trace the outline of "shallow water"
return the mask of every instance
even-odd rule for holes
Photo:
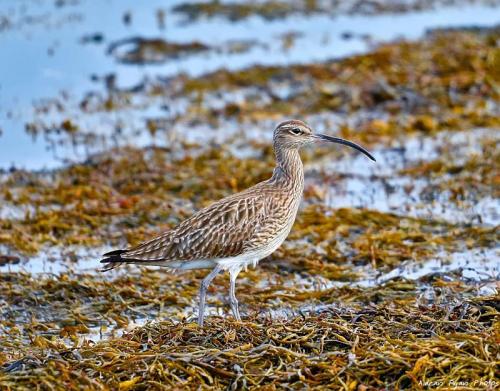
[[[0,129],[4,132],[0,137],[0,168],[14,167],[33,169],[57,167],[67,161],[82,161],[89,150],[66,144],[54,152],[52,142],[39,136],[35,142],[24,130],[25,122],[42,117],[47,123],[61,116],[57,113],[35,113],[33,103],[42,99],[58,98],[69,105],[63,115],[73,117],[81,126],[107,133],[119,123],[133,124],[137,129],[144,126],[142,119],[146,116],[162,115],[162,109],[154,105],[137,110],[96,115],[86,115],[79,112],[77,103],[86,92],[102,90],[102,83],[90,80],[93,75],[99,78],[113,73],[118,87],[125,88],[136,85],[146,78],[164,77],[182,72],[192,75],[199,75],[222,67],[237,69],[256,64],[282,64],[304,63],[342,57],[368,51],[372,44],[400,38],[417,38],[431,28],[469,25],[480,26],[493,26],[500,20],[500,9],[481,5],[469,5],[461,7],[443,7],[436,10],[389,15],[340,15],[336,17],[318,15],[294,16],[269,22],[259,17],[252,17],[236,24],[219,18],[188,24],[182,23],[182,16],[169,11],[182,0],[169,1],[167,8],[161,0],[150,1],[138,9],[132,0],[122,1],[112,0],[98,4],[90,1],[66,2],[60,8],[50,1],[36,2],[11,0],[0,3],[0,15],[7,16],[10,23],[0,33],[0,45],[6,55],[0,65]],[[134,36],[153,37],[165,37],[170,41],[183,43],[197,41],[216,47],[216,50],[169,60],[162,64],[138,66],[119,63],[107,53],[107,48],[113,41]],[[226,49],[228,39],[239,41],[257,41],[257,45],[242,53],[229,53]],[[143,132],[131,132],[123,142],[142,146],[153,141]],[[298,36],[290,47],[283,48],[283,35],[292,31]],[[160,8],[166,10],[166,24],[164,29],[158,25],[156,13]],[[82,37],[101,34],[102,40],[82,44]],[[125,24],[122,17],[132,8],[131,23]],[[353,32],[352,38],[344,39],[341,34]]]
[[[343,175],[342,179],[325,183],[327,194],[327,204],[335,208],[348,207],[356,207],[374,209],[384,212],[390,212],[414,217],[443,220],[452,223],[468,223],[478,225],[494,226],[498,224],[500,213],[500,200],[490,195],[483,195],[476,199],[463,200],[459,205],[449,200],[449,194],[442,190],[431,200],[422,200],[422,195],[426,189],[453,177],[444,175],[438,178],[430,178],[401,175],[400,170],[418,163],[431,161],[439,157],[444,147],[453,152],[455,164],[459,164],[480,152],[481,141],[488,140],[498,144],[500,133],[484,129],[479,129],[462,132],[443,132],[436,136],[410,138],[404,143],[393,148],[373,151],[377,161],[377,165],[366,165],[366,157],[359,155],[344,157],[336,161],[320,161],[315,167],[325,172],[330,172]],[[306,168],[314,171],[315,165]]]

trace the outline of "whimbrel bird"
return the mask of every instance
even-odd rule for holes
[[[163,233],[151,240],[129,249],[112,251],[105,254],[101,263],[107,264],[106,271],[122,264],[155,265],[177,270],[202,269],[212,269],[202,282],[200,288],[198,324],[203,325],[206,294],[211,281],[222,271],[229,271],[230,278],[229,301],[234,317],[241,321],[235,291],[235,281],[241,269],[251,264],[255,266],[257,262],[273,253],[283,242],[289,233],[296,217],[304,186],[304,172],[299,150],[303,146],[317,142],[325,141],[349,146],[363,153],[375,162],[374,157],[361,146],[346,140],[321,134],[314,134],[309,126],[299,120],[289,120],[278,125],[274,131],[273,144],[276,160],[276,165],[271,178],[239,193],[224,198],[197,212],[174,228]]]

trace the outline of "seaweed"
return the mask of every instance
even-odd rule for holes
[[[370,289],[336,288],[314,293],[316,298],[329,305],[288,318],[274,319],[262,314],[252,314],[242,322],[211,316],[203,330],[189,320],[167,319],[145,324],[121,335],[94,342],[85,338],[92,320],[80,313],[75,326],[67,326],[52,334],[53,324],[33,322],[31,326],[20,329],[11,326],[11,343],[5,344],[0,359],[3,369],[0,373],[0,385],[5,389],[29,389],[37,384],[53,389],[90,387],[94,389],[149,389],[176,388],[196,389],[207,387],[216,389],[237,388],[255,389],[265,387],[356,389],[399,388],[430,388],[432,383],[450,387],[459,382],[474,388],[493,389],[499,385],[495,373],[498,351],[498,296],[471,297],[467,285],[446,282],[438,279],[430,287],[440,294],[435,302],[423,302],[416,298],[416,285],[401,281]],[[64,280],[52,283],[48,292],[58,292],[62,300],[82,299],[82,293],[75,289],[79,286],[94,300],[91,276],[80,282]],[[142,298],[143,304],[135,301],[142,313],[150,300],[155,308],[164,298],[157,290],[166,282],[162,279],[148,280],[150,289],[158,294]],[[117,281],[106,288],[125,299],[125,312],[132,310],[130,296],[136,289],[133,284],[126,287]],[[123,327],[119,318],[124,319],[122,305],[107,311],[107,317]],[[280,297],[304,300],[304,292],[289,287],[290,293]],[[22,342],[25,333],[31,336],[29,342]],[[42,281],[43,292],[51,279]],[[69,288],[70,298],[60,294]],[[0,286],[6,286],[4,276]],[[73,303],[75,315],[79,312]],[[121,310],[121,315],[112,315]]]
[[[115,74],[94,78],[106,88],[90,92],[78,103],[79,116],[71,112],[66,94],[36,103],[36,117],[26,122],[26,132],[51,142],[100,147],[100,152],[53,170],[31,171],[14,169],[0,172],[0,390],[147,389],[328,389],[357,390],[396,389],[498,389],[499,325],[498,268],[490,258],[479,269],[472,254],[497,257],[498,229],[496,216],[484,223],[476,211],[461,221],[431,213],[413,213],[417,205],[460,211],[498,197],[498,167],[499,27],[484,29],[435,30],[417,41],[398,41],[374,47],[369,53],[321,63],[280,66],[254,66],[240,70],[220,70],[197,78],[184,75],[142,81],[133,87],[119,88]],[[356,156],[340,158],[339,150],[320,148],[302,153],[307,174],[303,206],[287,242],[256,268],[243,271],[237,287],[244,320],[236,323],[227,313],[228,278],[218,275],[208,294],[209,315],[204,329],[195,324],[198,287],[205,271],[172,274],[160,269],[127,267],[108,274],[78,270],[95,266],[98,255],[110,246],[133,245],[171,227],[208,203],[270,177],[274,163],[271,145],[256,128],[268,129],[285,115],[303,117],[316,127],[362,143],[381,156],[382,164],[372,171],[358,170]],[[395,12],[433,6],[437,2],[386,2],[341,4],[316,1],[264,1],[256,3],[217,2],[182,4],[173,11],[193,20],[202,17],[226,17],[237,21],[257,14],[269,20],[294,14]],[[144,63],[209,50],[244,51],[258,43],[233,41],[225,49],[135,37],[127,42],[138,46],[111,46],[112,54],[126,61]],[[149,133],[153,146],[125,147],[114,141],[125,137],[126,125],[117,120],[111,133],[90,131],[81,119],[96,114],[149,109],[160,101],[167,109],[144,118],[144,127],[133,131]],[[351,185],[367,187],[377,181],[388,195],[399,185],[404,199],[398,211],[380,208],[375,202],[360,206],[349,193]],[[35,263],[45,260],[67,267],[63,273],[23,273],[24,261]],[[467,256],[466,269],[478,268],[482,281],[475,281],[453,263],[458,253]],[[198,142],[187,142],[182,135],[186,129],[205,132]],[[404,268],[422,268],[424,277],[409,279]],[[284,50],[294,44],[294,32],[280,36]],[[404,150],[417,142],[433,144],[430,149]],[[124,23],[132,24],[132,13],[123,14]],[[156,14],[158,24],[164,26],[164,14]],[[345,195],[348,207],[335,204]],[[454,135],[465,138],[462,142],[451,141]],[[425,269],[436,260],[437,269]],[[391,166],[389,159],[397,155],[397,162]]]
[[[0,242],[23,254],[35,254],[47,245],[69,246],[73,245],[94,246],[126,240],[132,245],[161,230],[165,230],[190,214],[193,210],[230,193],[239,191],[269,177],[272,169],[272,156],[266,153],[264,158],[237,158],[228,150],[214,149],[192,156],[188,155],[172,160],[168,152],[158,149],[148,152],[131,148],[98,156],[91,162],[74,165],[56,172],[49,180],[40,175],[17,172],[4,179],[3,198],[8,204],[26,210],[22,218],[0,218]],[[495,230],[488,227],[474,227],[435,220],[412,218],[362,209],[332,208],[316,204],[315,194],[305,193],[306,208],[300,214],[291,236],[292,240],[305,239],[306,243],[299,247],[285,249],[278,253],[282,258],[308,264],[312,268],[331,262],[338,264],[347,259],[357,263],[369,263],[376,267],[392,267],[405,260],[421,261],[443,250],[456,251],[462,249],[462,243],[454,239],[458,237],[469,237],[469,247],[491,247],[498,238]],[[188,207],[181,206],[185,199],[192,201]],[[213,172],[219,173],[215,181],[210,179]],[[342,250],[347,244],[351,249],[349,254]],[[304,254],[313,257],[305,261]]]
[[[176,58],[189,54],[207,51],[209,47],[199,42],[193,42],[184,44],[168,42],[161,38],[151,38],[147,39],[142,37],[131,37],[116,41],[110,44],[107,51],[110,55],[114,56],[119,62],[133,64],[161,63],[169,59]],[[123,47],[128,48],[128,50],[123,49]]]
[[[402,13],[432,9],[443,4],[468,4],[471,0],[453,1],[424,1],[420,0],[404,1],[374,1],[370,2],[356,1],[351,2],[308,0],[294,0],[290,1],[270,0],[251,2],[223,2],[219,0],[213,0],[206,2],[195,2],[183,3],[173,7],[172,11],[184,16],[185,22],[193,23],[202,18],[212,18],[216,17],[228,19],[233,22],[241,21],[252,16],[259,16],[266,20],[282,19],[289,16],[294,15],[324,14],[334,16],[340,14],[346,14],[377,15],[387,13]]]
[[[163,110],[165,102],[176,109],[160,116],[165,125],[150,133],[152,141],[170,137],[173,132],[181,136],[183,128],[204,124],[216,129],[223,126],[234,127],[235,122],[244,125],[260,124],[286,117],[298,117],[307,119],[315,115],[324,115],[328,124],[330,115],[338,116],[334,126],[342,136],[370,145],[391,145],[406,140],[408,136],[431,136],[443,132],[499,127],[498,103],[500,99],[497,86],[500,79],[498,71],[498,27],[481,30],[436,30],[417,41],[398,41],[377,46],[368,53],[320,63],[280,66],[267,66],[257,65],[239,70],[221,69],[199,77],[184,75],[142,81],[136,86],[120,90],[113,75],[102,78],[106,92],[91,91],[76,105],[85,115],[101,112],[118,112],[156,108]],[[150,132],[151,118],[145,118],[142,127],[130,126],[124,121],[115,121],[109,132],[96,134],[73,119],[68,123],[64,117],[56,125],[47,113],[72,111],[63,98],[37,105],[37,118],[25,124],[27,132],[34,135],[45,135],[54,145],[63,144],[90,146],[102,139],[110,143],[130,132]],[[194,42],[186,44],[186,50],[206,50]],[[229,42],[226,48],[207,48],[213,50],[231,51],[233,43]],[[257,43],[240,42],[243,51]],[[183,52],[182,46],[170,53],[175,56]],[[166,58],[163,51],[158,58],[163,62]],[[145,60],[140,53],[138,61]]]

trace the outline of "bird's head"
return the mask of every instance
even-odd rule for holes
[[[361,152],[375,162],[375,159],[366,149],[350,141],[340,138],[314,133],[308,125],[299,120],[289,120],[279,124],[274,131],[273,142],[275,148],[288,149],[298,149],[303,146],[317,142],[327,142],[336,143],[348,146]]]

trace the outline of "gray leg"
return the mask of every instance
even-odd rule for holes
[[[235,285],[236,279],[238,275],[241,270],[241,268],[234,268],[230,269],[230,281],[229,296],[229,300],[231,308],[233,315],[236,320],[241,321],[241,317],[240,316],[238,307],[238,303],[235,292]]]
[[[199,294],[200,298],[199,299],[199,307],[198,324],[201,328],[203,326],[204,318],[204,313],[206,296],[207,290],[209,286],[212,281],[222,269],[220,265],[216,265],[214,269],[205,277],[201,284]]]

